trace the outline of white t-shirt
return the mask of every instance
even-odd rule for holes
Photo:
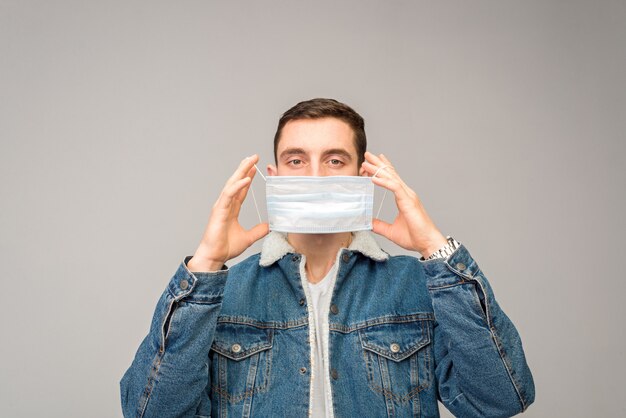
[[[320,282],[313,284],[307,280],[308,285],[310,292],[315,324],[314,364],[315,370],[313,374],[312,388],[313,392],[312,417],[332,417],[332,399],[330,399],[330,391],[327,392],[326,384],[328,376],[328,366],[324,362],[322,347],[328,342],[322,340],[323,337],[328,337],[321,331],[328,328],[328,311],[325,316],[321,308],[330,306],[330,300],[332,296],[332,290],[329,285],[334,282],[333,278],[336,273],[337,267],[337,263],[335,262],[328,273]]]

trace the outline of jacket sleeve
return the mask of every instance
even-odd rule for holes
[[[124,418],[144,418],[195,417],[197,412],[210,417],[210,401],[207,388],[210,384],[209,369],[209,349],[212,344],[218,315],[221,309],[223,293],[228,273],[227,269],[215,272],[199,273],[190,271],[186,265],[192,256],[187,256],[183,260],[158,301],[154,313],[149,332],[140,345],[131,364],[120,381],[121,401]]]
[[[526,410],[534,400],[535,394],[533,378],[526,361],[520,337],[514,325],[496,302],[490,283],[462,243],[449,257],[422,262],[435,315],[434,338],[435,375],[437,380],[439,400],[457,417],[510,417]]]

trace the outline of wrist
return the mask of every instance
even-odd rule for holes
[[[425,261],[433,259],[447,259],[461,244],[452,237],[447,235],[447,244],[432,253],[427,257],[421,257],[420,261]]]
[[[443,247],[448,244],[448,239],[439,232],[431,236],[433,237],[426,241],[428,242],[427,246],[422,249],[417,251],[422,255],[423,258],[427,258],[434,253]]]
[[[224,262],[203,258],[195,255],[188,261],[187,265],[188,269],[192,272],[207,272],[223,270]]]

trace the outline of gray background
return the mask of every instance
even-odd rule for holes
[[[195,251],[213,203],[224,182],[243,157],[258,152],[264,165],[272,160],[272,138],[279,115],[296,102],[315,97],[334,97],[351,105],[365,117],[370,151],[386,154],[417,193],[440,230],[464,242],[493,285],[498,300],[519,329],[536,383],[537,398],[525,417],[618,417],[626,414],[622,391],[625,361],[623,246],[625,198],[625,3],[621,1],[460,1],[456,2],[362,1],[318,2],[112,1],[1,1],[0,6],[0,258],[2,265],[0,372],[0,415],[4,417],[120,417],[119,381],[149,327],[155,303],[183,257]],[[250,227],[256,220],[255,207],[246,201],[241,222]],[[384,218],[393,218],[393,200],[385,201]],[[253,184],[261,201],[263,185],[259,176]],[[401,252],[381,237],[383,247],[395,254]]]

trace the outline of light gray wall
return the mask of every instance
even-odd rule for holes
[[[440,230],[464,242],[492,283],[498,300],[519,329],[536,382],[537,398],[526,417],[618,417],[626,414],[622,393],[625,362],[623,243],[625,229],[625,140],[626,9],[624,1],[477,1],[433,2],[352,0],[335,2],[241,1],[1,1],[0,6],[0,258],[2,265],[0,372],[0,417],[120,417],[119,381],[148,329],[156,301],[183,257],[196,249],[212,204],[226,179],[242,157],[259,152],[264,163],[271,162],[272,137],[279,115],[298,100],[331,96],[352,105],[365,117],[371,152],[384,152],[418,194]],[[256,221],[254,207],[247,201],[242,217],[248,227]],[[383,215],[393,218],[393,200],[387,200]],[[257,178],[254,185],[260,194],[264,185]],[[399,252],[382,238],[385,249]]]

